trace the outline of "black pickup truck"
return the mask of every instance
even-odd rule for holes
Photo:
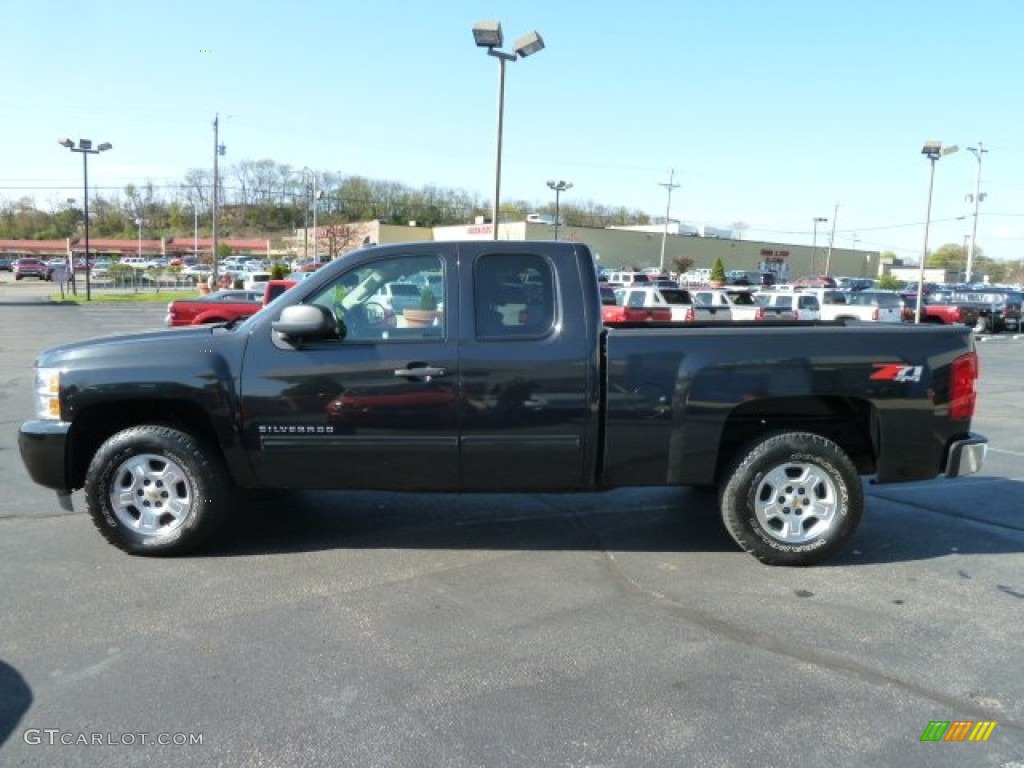
[[[33,480],[56,491],[62,507],[71,509],[71,491],[83,487],[86,506],[100,532],[115,546],[136,554],[177,554],[196,548],[223,526],[236,489],[376,489],[423,492],[568,492],[664,485],[717,488],[723,522],[738,545],[768,564],[805,565],[823,560],[850,541],[864,509],[862,474],[882,483],[959,476],[981,468],[987,440],[970,432],[978,365],[969,328],[882,326],[838,322],[604,326],[592,252],[574,242],[417,242],[360,249],[330,264],[253,316],[235,324],[164,330],[71,344],[43,351],[35,365],[36,417],[20,427],[19,450]],[[418,285],[424,306],[394,305],[388,283]]]

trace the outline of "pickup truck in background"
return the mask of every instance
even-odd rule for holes
[[[802,292],[794,291],[779,292],[773,291],[760,291],[754,295],[755,302],[762,308],[762,319],[767,321],[782,320],[820,320],[820,305],[816,296]]]
[[[265,286],[257,290],[229,289],[215,291],[192,299],[175,299],[168,304],[164,323],[171,327],[229,322],[246,318],[260,310],[264,306]]]
[[[826,321],[844,321],[857,320],[867,322],[877,322],[883,317],[876,306],[867,301],[861,304],[853,303],[860,292],[843,292],[832,287],[793,286],[792,291],[815,296],[819,303],[819,319]],[[902,304],[898,299],[890,312],[885,313],[888,322],[900,322],[902,318]]]
[[[957,477],[980,469],[987,440],[971,431],[978,367],[972,332],[966,327],[805,323],[604,325],[592,251],[582,243],[484,241],[404,243],[360,249],[332,262],[241,323],[147,332],[71,343],[42,351],[35,364],[34,415],[19,428],[19,451],[33,481],[55,490],[61,507],[72,508],[72,491],[83,488],[84,504],[97,529],[110,543],[132,554],[174,555],[200,547],[216,533],[252,522],[230,514],[236,489],[367,489],[410,492],[410,505],[424,492],[589,492],[628,486],[715,486],[722,522],[739,547],[772,565],[806,565],[825,560],[849,544],[864,511],[863,475],[881,483]],[[439,275],[446,299],[428,323],[372,309],[383,284],[418,284]]]
[[[672,321],[672,309],[665,304],[659,305],[647,304],[645,297],[638,290],[617,284],[603,284],[601,288],[602,302],[602,319],[605,324],[616,325],[631,323],[668,323]],[[606,299],[610,293],[612,301]]]
[[[930,295],[937,301],[950,301],[978,309],[979,317],[976,327],[977,331],[996,334],[1006,331],[1019,331],[1021,326],[1022,306],[1024,299],[1024,293],[1007,289],[987,288],[981,289],[946,291],[935,291]]]
[[[935,294],[923,296],[921,316],[921,322],[948,325],[964,325],[972,328],[978,332],[984,332],[987,328],[987,324],[981,314],[981,308],[978,304],[970,302],[957,302],[948,297],[944,299]],[[917,311],[917,294],[901,294],[904,304],[903,321],[908,322],[915,322]]]
[[[858,319],[872,322],[889,323],[899,323],[903,321],[902,311],[903,305],[900,295],[896,291],[873,290],[872,289],[847,293],[847,312],[852,312],[857,314]]]
[[[750,290],[742,289],[727,289],[699,288],[691,292],[697,305],[706,308],[727,308],[730,312],[730,319],[736,321],[759,321],[764,319],[764,313],[761,306],[753,299],[754,294]]]
[[[691,323],[695,322],[728,321],[732,319],[731,307],[705,307],[694,303],[689,290],[682,288],[664,288],[640,286],[641,287],[625,287],[616,289],[618,300],[626,311],[649,309],[668,309],[670,313],[666,321],[662,313],[661,321],[676,323]]]
[[[165,324],[171,327],[235,322],[253,315],[295,284],[295,280],[269,280],[260,284],[260,289],[224,289],[192,299],[176,299],[168,304]]]

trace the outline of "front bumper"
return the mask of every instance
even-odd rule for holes
[[[978,472],[982,468],[987,452],[988,443],[987,438],[972,432],[967,438],[952,441],[949,446],[944,474],[948,479]]]
[[[70,423],[50,420],[34,420],[23,423],[19,431],[18,444],[22,460],[32,480],[42,486],[66,493],[70,491],[67,470],[67,463]]]

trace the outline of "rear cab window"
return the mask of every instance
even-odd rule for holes
[[[534,338],[549,334],[553,329],[556,313],[555,277],[552,265],[544,258],[536,254],[498,253],[482,255],[474,264],[473,281],[475,304],[475,328],[477,337],[483,339],[515,339]]]

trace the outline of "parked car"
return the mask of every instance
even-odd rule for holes
[[[608,275],[608,282],[614,284],[630,286],[634,284],[653,284],[653,280],[647,273],[624,270],[610,272]]]
[[[142,270],[155,268],[159,265],[152,259],[140,256],[125,256],[121,258],[120,263],[131,267],[135,269]]]
[[[5,257],[0,257],[0,271],[13,271],[13,260],[9,258]]]
[[[398,314],[407,309],[414,309],[420,307],[421,295],[420,286],[410,282],[391,282],[382,285],[375,295],[373,300],[387,311]]]
[[[206,280],[212,272],[212,267],[208,265],[200,264],[184,266],[180,274],[183,278],[194,283]]]
[[[827,275],[812,275],[808,276],[803,276],[793,281],[794,285],[800,286],[824,288],[836,288],[837,286],[835,279]]]
[[[243,282],[243,289],[248,290],[262,290],[267,282],[271,279],[271,273],[268,271],[244,271],[239,275]]]
[[[52,271],[41,259],[34,257],[25,257],[15,260],[13,267],[14,280],[19,281],[26,277],[34,277],[40,280],[50,280]]]
[[[866,278],[841,277],[836,279],[836,287],[844,291],[860,291],[874,288],[877,284],[877,280]]]
[[[769,272],[765,272],[753,270],[731,270],[726,272],[726,281],[728,285],[747,286],[770,286],[775,285],[776,281],[774,273]]]

